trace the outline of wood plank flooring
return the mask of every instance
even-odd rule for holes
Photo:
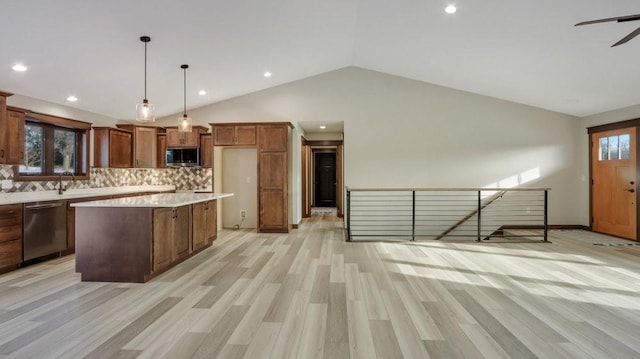
[[[391,358],[640,358],[640,246],[598,246],[591,244],[607,237],[581,231],[550,231],[550,243],[455,243],[439,241],[388,243],[350,243],[343,241],[342,222],[327,213],[309,219],[289,234],[260,234],[244,231],[222,231],[213,246],[146,284],[80,282],[72,255],[0,275],[0,358]]]

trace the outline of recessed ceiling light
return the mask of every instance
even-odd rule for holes
[[[74,102],[78,101],[78,98],[76,96],[72,95],[70,96],[68,96],[66,100],[70,102]]]
[[[23,72],[27,70],[27,67],[21,64],[14,64],[16,65],[12,66],[12,69],[17,72]]]
[[[198,93],[198,95],[203,96],[207,94],[206,90],[200,90]]]
[[[449,14],[452,14],[456,12],[457,10],[456,6],[452,4],[449,5],[445,7],[445,12]]]
[[[266,78],[270,78],[272,75],[272,73],[268,71],[267,70],[264,74],[265,79]]]
[[[321,129],[326,129],[326,126],[325,125],[321,125],[320,128]]]

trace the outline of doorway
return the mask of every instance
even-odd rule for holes
[[[637,201],[638,197],[637,188],[637,146],[636,127],[624,127],[590,133],[591,150],[590,155],[591,185],[591,198],[592,230],[629,239],[637,240]]]
[[[314,200],[313,202],[315,207],[336,207],[336,154],[335,149],[329,152],[325,151],[314,151]]]
[[[336,207],[336,212],[338,217],[343,217],[344,184],[343,183],[343,140],[329,140],[309,141],[302,137],[301,140],[301,180],[302,217],[308,219],[311,215],[311,207]]]

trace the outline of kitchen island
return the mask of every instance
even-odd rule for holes
[[[76,272],[81,273],[81,281],[124,282],[142,283],[147,281],[209,246],[217,235],[217,200],[234,195],[222,193],[167,193],[115,199],[76,203],[72,204],[76,211]]]

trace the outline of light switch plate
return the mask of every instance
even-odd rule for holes
[[[2,189],[10,189],[13,185],[13,181],[11,180],[2,180],[0,184]]]

